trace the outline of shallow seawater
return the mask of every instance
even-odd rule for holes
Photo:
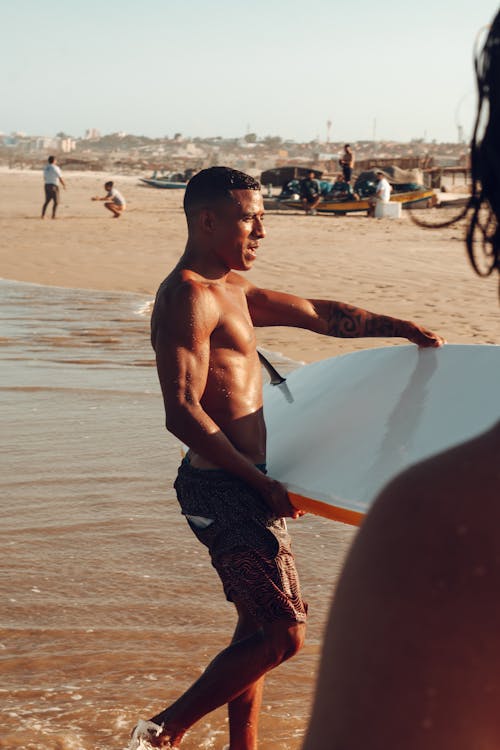
[[[0,580],[0,698],[3,709],[0,725],[0,748],[33,750],[107,750],[126,747],[130,731],[138,717],[148,717],[176,698],[199,674],[210,659],[229,642],[235,623],[233,607],[224,601],[220,585],[205,554],[179,513],[172,486],[180,456],[179,444],[164,429],[163,406],[148,336],[150,301],[141,295],[61,289],[0,280],[0,395],[3,439],[0,514],[1,575]],[[290,524],[305,597],[310,605],[309,637],[303,652],[268,677],[261,720],[261,745],[268,750],[298,750],[305,730],[328,606],[343,558],[354,533],[350,528],[308,515]],[[199,722],[186,737],[182,747],[221,750],[228,743],[226,713],[223,707]],[[286,367],[285,360],[271,355],[272,361]]]

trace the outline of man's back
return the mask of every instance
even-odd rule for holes
[[[43,172],[44,180],[45,184],[49,184],[58,185],[61,174],[61,171],[58,166],[52,163],[49,163],[44,167]]]

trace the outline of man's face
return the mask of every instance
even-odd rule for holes
[[[225,202],[216,210],[216,227],[214,235],[214,249],[218,257],[229,269],[245,271],[251,268],[256,258],[260,240],[265,237],[265,230],[263,225],[264,213],[262,193],[258,190],[233,190],[234,203]]]

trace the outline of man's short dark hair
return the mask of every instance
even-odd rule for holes
[[[348,143],[346,144],[345,144],[344,148],[350,148],[350,144]]]
[[[48,157],[48,162],[49,164],[53,164],[55,160],[56,157],[51,155],[51,156]]]
[[[112,188],[114,184],[113,181],[106,181],[104,185],[105,188],[108,189]]]
[[[235,201],[230,191],[237,190],[260,190],[261,186],[259,181],[245,173],[228,167],[216,166],[203,170],[192,177],[187,186],[184,197],[184,210],[187,216],[200,209],[220,201]]]

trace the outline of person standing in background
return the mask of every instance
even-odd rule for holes
[[[44,167],[43,172],[45,192],[45,201],[42,208],[41,218],[44,219],[46,210],[50,202],[53,201],[52,214],[52,219],[56,219],[56,213],[59,202],[59,182],[66,190],[66,186],[60,169],[56,164],[56,156],[49,156],[47,165]]]
[[[341,157],[339,161],[342,171],[344,181],[348,184],[350,184],[355,163],[355,156],[351,148],[350,144],[345,144],[344,148],[344,152]]]

